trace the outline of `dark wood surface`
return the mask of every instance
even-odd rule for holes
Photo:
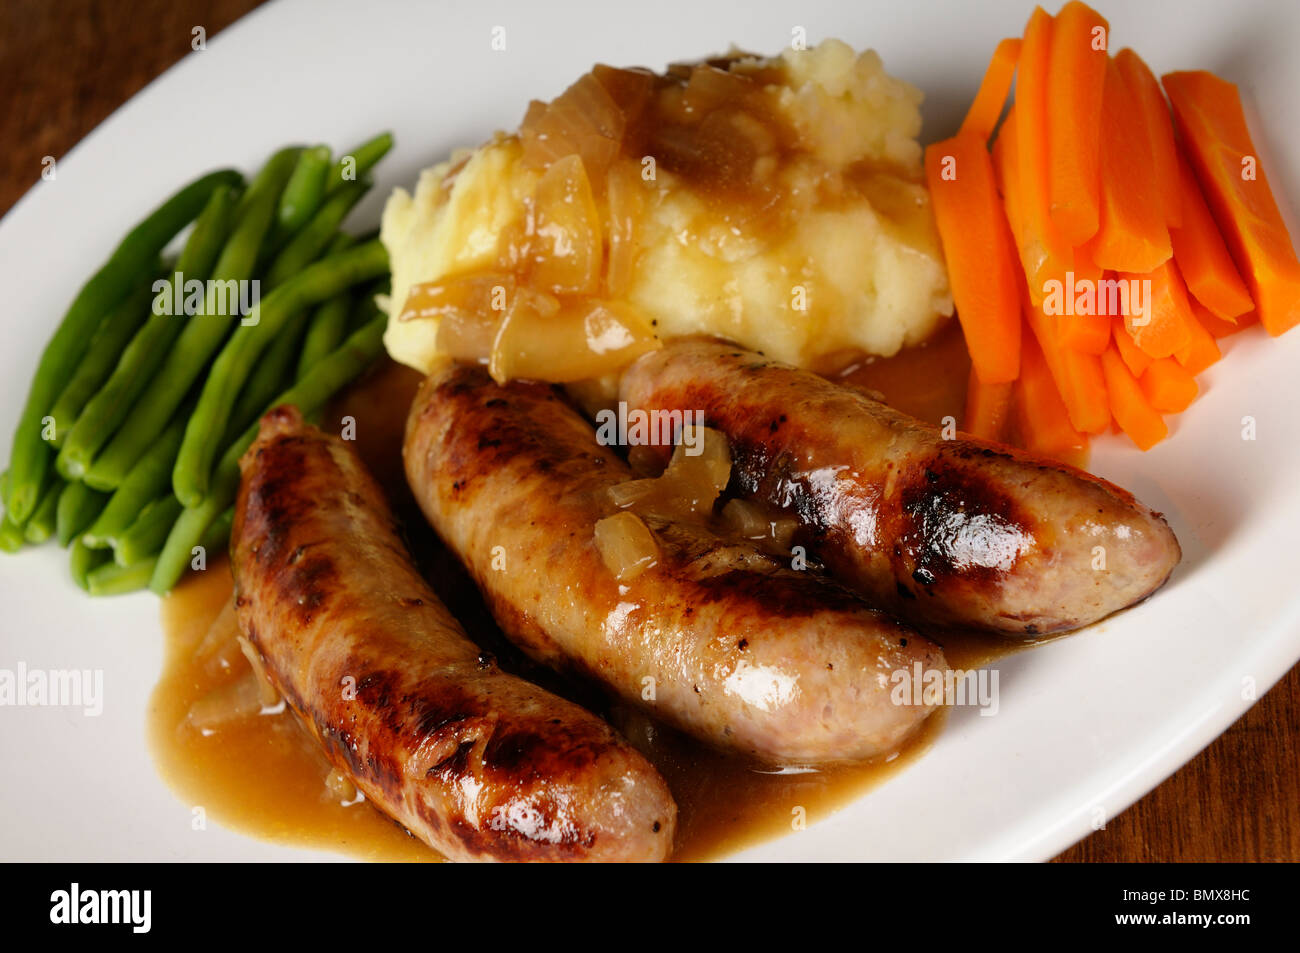
[[[259,4],[254,0],[138,0],[111,2],[92,0],[5,0],[0,5],[0,89],[5,103],[0,115],[0,214],[6,212],[40,177],[42,156],[60,157],[143,86],[191,50],[192,28],[202,25],[209,38]],[[1057,858],[1062,861],[1300,860],[1300,666],[1205,751],[1126,812]],[[361,5],[358,14],[381,11]]]

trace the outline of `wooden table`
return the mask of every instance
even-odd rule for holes
[[[254,7],[259,0],[202,0],[185,4],[169,0],[135,0],[128,4],[91,0],[5,0],[0,6],[0,85],[5,101],[0,117],[0,215],[38,181],[43,155],[61,156],[133,94],[190,50],[193,27],[202,26],[209,38]],[[1300,667],[1296,667],[1248,713],[1199,756],[1122,815],[1057,858],[1062,861],[1300,860]],[[360,6],[357,15],[377,15],[381,8]]]

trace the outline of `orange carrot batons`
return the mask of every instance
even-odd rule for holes
[[[1192,317],[1189,323],[1189,338],[1187,344],[1175,352],[1174,357],[1191,375],[1198,375],[1221,359],[1222,354],[1215,336],[1202,319],[1202,315],[1207,315],[1215,321],[1219,320],[1193,299],[1189,299]]]
[[[1175,263],[1168,261],[1145,274],[1122,274],[1117,276],[1130,283],[1129,306],[1125,313],[1127,329],[1137,345],[1153,358],[1169,357],[1188,345],[1190,336],[1189,324],[1193,319],[1186,288]]]
[[[1140,377],[1154,360],[1137,346],[1128,332],[1123,316],[1116,316],[1113,320],[1112,334],[1114,342],[1121,357],[1134,377]]]
[[[986,384],[1014,381],[1019,369],[1020,309],[1012,239],[999,201],[991,161],[984,139],[977,135],[960,133],[955,138],[932,144],[925,152],[925,166],[936,222],[943,246],[956,309],[975,370]]]
[[[1021,374],[1013,386],[1014,394],[1015,415],[1020,443],[1028,450],[1061,459],[1077,457],[1087,447],[1087,438],[1072,427],[1067,409],[1057,389],[1044,356],[1032,333],[1023,333]]]
[[[1013,386],[1011,382],[989,384],[981,381],[973,366],[969,378],[962,425],[962,430],[980,438],[997,441],[1005,441]]]
[[[1183,225],[1170,230],[1174,257],[1193,297],[1221,319],[1231,321],[1254,308],[1251,296],[1235,265],[1217,225],[1207,205],[1189,165],[1180,158],[1178,163],[1182,195]]]
[[[1097,232],[1099,225],[1100,175],[1100,137],[1103,93],[1108,59],[1107,48],[1109,25],[1102,16],[1079,0],[1072,0],[1061,9],[1052,25],[1047,95],[1048,202],[1051,222],[1070,246],[1082,244]]]
[[[1148,272],[1169,259],[1172,249],[1163,211],[1159,203],[1149,136],[1138,104],[1114,61],[1107,61],[1102,113],[1101,150],[1101,205],[1099,230],[1086,247],[1094,262],[1104,269],[1127,272]]]
[[[1032,301],[1042,301],[1047,280],[1063,280],[1072,266],[1072,247],[1050,219],[1050,174],[1048,149],[1049,79],[1053,20],[1041,7],[1036,7],[1026,27],[1017,70],[1016,87],[1017,154],[1020,227],[1018,249]]]
[[[1300,263],[1250,136],[1236,86],[1205,71],[1167,73],[1162,79],[1186,153],[1224,239],[1251,294],[1261,322],[1271,335],[1279,335],[1300,322]]]
[[[1178,172],[1179,159],[1170,113],[1158,81],[1146,63],[1131,48],[1124,48],[1115,56],[1115,62],[1130,91],[1137,99],[1148,134],[1158,195],[1166,224],[1172,228],[1182,223],[1182,197]]]
[[[1139,384],[1152,409],[1161,413],[1177,413],[1186,409],[1197,396],[1199,389],[1193,375],[1173,358],[1163,358],[1153,362],[1140,377]]]
[[[1139,448],[1146,451],[1168,435],[1168,428],[1158,412],[1150,405],[1144,393],[1115,348],[1110,348],[1100,357],[1110,399],[1111,410],[1117,423]]]
[[[960,133],[976,135],[987,141],[996,127],[1010,91],[1021,47],[1021,38],[1005,38],[998,44],[975,97],[959,130]]]

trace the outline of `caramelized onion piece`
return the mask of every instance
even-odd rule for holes
[[[245,675],[228,684],[213,690],[192,704],[186,715],[186,721],[190,727],[206,735],[224,728],[237,721],[259,714],[263,707],[261,681],[254,672],[248,671]]]
[[[627,161],[618,161],[610,167],[606,185],[607,213],[605,223],[605,238],[608,249],[605,274],[605,293],[612,297],[620,297],[628,288],[640,249],[637,226],[645,212],[647,200],[647,184],[641,177],[639,164]]]
[[[555,161],[536,184],[530,210],[529,241],[532,260],[530,285],[559,294],[589,295],[597,292],[601,271],[603,242],[599,215],[589,178],[578,155],[569,155]]]
[[[731,465],[729,448],[725,435],[708,427],[686,427],[668,467],[660,477],[627,481],[610,487],[608,494],[613,504],[647,515],[669,520],[700,519],[711,514],[718,498],[729,482]]]
[[[620,370],[637,357],[660,346],[647,320],[629,305],[595,299],[561,302],[547,295],[520,289],[503,322],[494,342],[488,370],[499,384],[516,377],[562,383],[595,377]]]
[[[259,697],[263,707],[275,707],[281,700],[278,691],[271,682],[260,655],[248,639],[241,634],[237,637],[238,645],[257,679],[259,687]]]
[[[629,581],[657,563],[659,556],[658,546],[651,531],[639,517],[630,511],[623,511],[600,520],[595,527],[595,544],[606,566],[619,581]]]
[[[564,156],[577,155],[591,176],[603,179],[606,169],[618,154],[626,125],[622,110],[606,88],[593,74],[587,73],[549,104],[531,102],[520,129],[524,164],[536,169],[545,169]]]

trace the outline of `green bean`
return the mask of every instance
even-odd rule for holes
[[[303,150],[279,200],[270,245],[277,247],[304,227],[320,207],[325,195],[325,187],[331,164],[331,151],[327,146],[319,145]]]
[[[180,514],[182,507],[174,495],[169,493],[147,505],[136,520],[113,548],[115,561],[119,566],[126,567],[157,554],[165,542],[172,526]]]
[[[303,337],[311,312],[303,311],[293,316],[259,360],[239,396],[221,439],[220,446],[226,446],[234,440],[251,424],[258,420],[266,408],[267,403],[294,381],[295,357],[300,353]]]
[[[89,402],[67,436],[57,461],[60,473],[70,479],[83,477],[94,456],[129,412],[133,401],[146,387],[186,323],[181,316],[172,314],[172,302],[183,297],[183,284],[190,279],[202,280],[208,277],[229,231],[235,199],[230,187],[220,187],[213,192],[185,245],[170,283],[165,282],[159,296],[172,296],[164,307],[155,297],[149,318],[124,351],[108,381]]]
[[[195,410],[188,423],[173,473],[173,490],[186,507],[196,507],[208,493],[214,459],[221,448],[213,436],[224,432],[237,397],[258,359],[294,315],[337,294],[352,285],[377,277],[388,269],[387,253],[377,240],[316,262],[267,295],[258,306],[254,320],[237,328],[217,358],[205,382]]]
[[[57,538],[60,545],[65,547],[93,523],[107,502],[108,496],[90,488],[78,481],[72,481],[65,486],[59,496],[57,504],[56,517]]]
[[[8,512],[19,526],[34,512],[41,484],[51,462],[49,449],[43,437],[45,415],[88,348],[94,327],[103,314],[123,298],[143,273],[147,272],[168,242],[201,211],[214,189],[238,185],[243,178],[231,169],[207,174],[184,187],[143,220],[123,239],[103,266],[82,287],[43,352],[14,434],[10,460],[12,477],[5,499]]]
[[[83,535],[88,545],[97,548],[114,546],[121,535],[126,532],[145,507],[169,488],[172,470],[192,405],[187,403],[177,413],[160,438],[139,459],[119,485],[97,520]]]
[[[36,509],[23,528],[25,541],[32,544],[42,544],[53,536],[57,528],[57,504],[64,486],[63,481],[53,474],[47,477],[47,485],[42,492]]]
[[[17,552],[24,546],[24,528],[13,522],[7,511],[0,520],[0,551],[12,554]]]
[[[93,596],[105,596],[118,595],[141,590],[147,587],[156,567],[158,559],[155,555],[140,560],[126,567],[111,563],[100,566],[88,575],[88,591]],[[206,549],[215,550],[228,543],[234,508],[229,508],[215,520],[203,537],[202,544]]]
[[[149,313],[149,285],[142,284],[140,288],[129,294],[104,317],[75,371],[48,414],[54,421],[53,446],[61,446],[65,437],[86,404],[108,378],[122,353]]]
[[[346,293],[337,296],[318,307],[310,319],[298,356],[295,379],[301,380],[314,364],[332,351],[345,336],[352,307],[352,297]]]
[[[344,218],[371,187],[372,183],[368,179],[346,185],[328,198],[312,218],[278,254],[267,272],[266,281],[268,289],[274,289],[315,261],[335,237]]]
[[[341,156],[331,171],[326,184],[326,194],[332,193],[348,182],[360,180],[367,172],[375,166],[392,147],[393,139],[391,132],[384,132]]]
[[[229,300],[215,280],[245,280],[251,276],[261,244],[272,220],[279,197],[294,168],[299,149],[291,148],[274,153],[252,182],[241,204],[243,212],[218,261],[200,319],[187,321],[159,372],[139,397],[124,423],[85,473],[86,482],[103,490],[119,486],[138,459],[154,444],[195,382],[200,378],[236,323],[236,316],[220,306]]]
[[[85,544],[83,540],[77,538],[72,544],[69,555],[70,568],[72,577],[75,583],[84,590],[89,591],[89,584],[88,577],[95,569],[105,563],[109,562],[110,556],[106,551],[91,548]]]
[[[169,591],[181,577],[192,557],[193,548],[216,518],[234,502],[240,482],[239,459],[256,437],[258,424],[254,424],[227,448],[216,468],[209,490],[199,504],[185,509],[175,523],[159,557],[149,588],[160,595]],[[381,316],[352,335],[330,355],[316,364],[304,379],[268,403],[268,408],[284,404],[293,404],[306,416],[320,407],[336,392],[363,372],[382,352],[385,321]]]

